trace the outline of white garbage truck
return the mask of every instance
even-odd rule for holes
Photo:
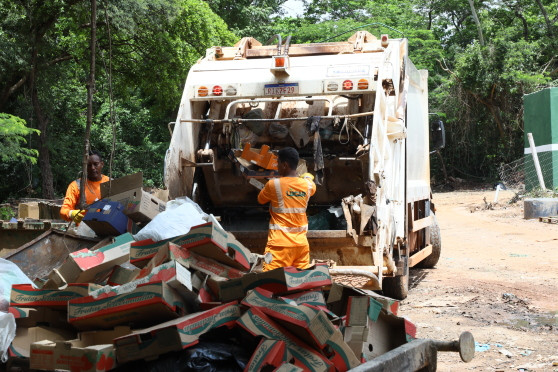
[[[221,224],[254,252],[262,253],[266,244],[269,220],[268,209],[257,203],[257,195],[263,183],[278,175],[271,161],[276,151],[287,146],[296,148],[300,155],[299,171],[313,173],[318,189],[308,205],[310,255],[312,260],[329,263],[333,280],[360,288],[379,290],[392,297],[402,299],[407,296],[409,268],[414,266],[433,267],[439,259],[441,247],[440,232],[435,218],[430,183],[430,138],[433,133],[436,146],[443,146],[443,124],[437,120],[434,127],[429,123],[427,70],[416,70],[408,55],[408,41],[404,38],[377,37],[365,31],[358,31],[345,42],[293,44],[275,34],[273,45],[263,45],[254,38],[244,38],[232,47],[218,46],[208,49],[206,55],[193,65],[187,77],[176,121],[168,124],[172,137],[165,159],[165,182],[171,198],[189,196],[208,212],[220,217]]]

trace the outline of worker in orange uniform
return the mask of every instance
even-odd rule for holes
[[[89,152],[87,168],[87,176],[85,188],[86,202],[87,206],[102,198],[101,197],[100,184],[109,181],[109,177],[102,174],[102,170],[104,166],[101,154],[97,151],[94,150]],[[80,196],[80,187],[81,179],[77,179],[68,186],[64,201],[60,211],[60,215],[64,220],[69,221],[73,220],[77,224],[81,222],[85,214],[85,210],[81,210],[76,206],[79,204]]]
[[[306,212],[309,199],[317,190],[311,174],[306,173],[298,178],[296,174],[299,158],[298,152],[293,147],[285,147],[278,152],[278,171],[281,177],[269,180],[257,197],[260,204],[270,203],[270,220],[268,238],[265,253],[272,253],[272,263],[264,263],[263,270],[267,271],[281,267],[293,266],[305,270],[309,265],[309,245],[307,239],[308,222]]]

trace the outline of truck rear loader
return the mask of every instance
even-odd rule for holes
[[[345,42],[290,44],[290,37],[284,41],[276,34],[277,44],[264,45],[252,38],[243,38],[233,47],[212,47],[191,69],[187,78],[176,122],[168,124],[173,136],[165,159],[165,182],[171,198],[188,195],[206,211],[220,217],[223,227],[254,252],[262,254],[266,244],[269,220],[268,210],[257,203],[259,189],[268,179],[278,176],[268,158],[275,151],[287,146],[295,147],[300,155],[299,171],[313,173],[318,188],[308,207],[309,227],[308,235],[311,259],[329,263],[333,280],[361,288],[381,290],[389,296],[400,299],[407,297],[409,266],[433,267],[439,259],[441,247],[440,232],[435,218],[430,185],[428,91],[426,70],[417,70],[409,58],[407,39],[390,39],[386,34],[378,38],[365,31],[359,31]],[[434,133],[438,138],[444,131],[439,122]]]

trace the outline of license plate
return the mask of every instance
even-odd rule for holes
[[[299,83],[284,83],[282,84],[266,84],[264,87],[264,95],[277,96],[296,94],[298,94],[299,90]]]

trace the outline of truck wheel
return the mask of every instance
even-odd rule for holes
[[[417,264],[416,267],[421,268],[431,268],[435,267],[439,260],[441,253],[441,238],[440,229],[436,219],[435,215],[433,215],[433,221],[430,227],[430,239],[432,247],[432,253],[426,258]]]
[[[403,300],[407,297],[408,293],[408,285],[409,275],[409,274],[392,277],[384,277],[382,281],[382,290],[385,295],[392,298],[399,300]]]

